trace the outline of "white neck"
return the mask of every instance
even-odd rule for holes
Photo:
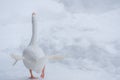
[[[36,15],[34,12],[32,15],[32,37],[29,45],[35,45],[37,41],[37,28]]]

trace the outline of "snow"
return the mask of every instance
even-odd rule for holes
[[[60,63],[49,63],[48,65],[47,63],[46,70],[46,75],[45,80],[57,80],[55,79],[62,80],[74,80],[78,79],[87,80],[99,80],[97,79],[102,80],[113,80],[114,78],[106,72],[100,69],[98,70],[91,70],[93,71],[89,70],[73,69],[71,69],[64,65]],[[0,68],[0,73],[1,71],[0,77],[1,77],[0,79],[3,80],[3,79],[6,80],[14,80],[18,79],[23,80],[29,80],[28,78],[29,74],[27,69],[24,66],[21,60],[16,66],[13,66],[12,63],[13,61],[8,54],[5,54],[4,51],[2,55],[1,53],[2,58],[0,59],[0,63],[1,62],[3,67]],[[41,75],[33,73],[35,74],[35,75],[39,77]],[[5,64],[6,63],[8,64]]]
[[[31,26],[31,14],[35,11],[38,15],[38,41],[38,45],[44,50],[47,55],[58,54],[64,55],[67,57],[61,61],[49,62],[46,68],[46,76],[45,80],[101,80],[120,80],[120,53],[119,55],[120,49],[120,39],[119,35],[120,31],[120,15],[119,17],[120,11],[120,0],[105,0],[107,1],[101,0],[96,1],[94,0],[35,0],[37,1],[29,0],[22,0],[18,1],[14,0],[1,0],[0,3],[0,45],[0,61],[1,65],[0,70],[0,80],[17,80],[19,79],[24,80],[28,80],[29,73],[27,69],[23,65],[22,61],[18,62],[15,66],[12,65],[14,61],[12,59],[9,55],[13,53],[22,55],[23,50],[28,44],[30,40],[31,36],[32,27]],[[36,77],[41,75],[36,73]]]

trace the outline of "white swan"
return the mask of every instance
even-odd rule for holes
[[[38,46],[36,42],[37,38],[37,29],[36,14],[34,13],[32,13],[32,37],[30,42],[27,48],[25,48],[23,52],[23,56],[19,56],[14,54],[11,55],[13,59],[14,58],[16,60],[14,64],[17,64],[15,63],[19,60],[23,60],[23,62],[25,66],[25,67],[29,69],[31,77],[30,75],[30,79],[34,79],[35,78],[32,73],[32,71],[35,71],[37,73],[41,73],[40,77],[43,78],[44,78],[45,73],[44,75],[45,66],[46,62],[50,59],[56,59],[54,60],[59,59],[64,59],[62,58],[64,57],[55,55],[49,56],[45,56],[45,55],[42,49]]]

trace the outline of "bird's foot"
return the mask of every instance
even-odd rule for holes
[[[34,80],[38,80],[38,77],[32,77],[34,76],[30,77],[29,78],[29,79]]]

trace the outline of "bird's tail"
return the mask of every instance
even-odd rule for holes
[[[16,54],[11,54],[10,56],[16,61],[12,64],[14,65],[19,61],[24,59],[24,57]]]

